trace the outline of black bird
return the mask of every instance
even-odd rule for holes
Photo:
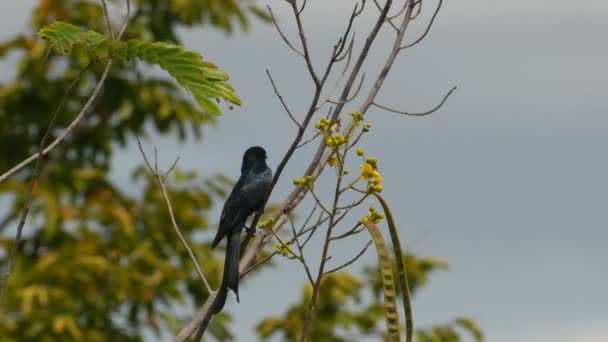
[[[225,304],[228,289],[232,289],[235,293],[239,302],[238,286],[239,276],[240,242],[240,235],[243,229],[255,229],[255,227],[245,228],[246,219],[254,212],[263,213],[265,201],[272,181],[272,172],[266,163],[266,152],[260,145],[248,148],[244,154],[241,170],[241,175],[225,203],[221,215],[218,231],[212,243],[212,248],[216,247],[223,238],[227,236],[227,242],[223,276],[216,302],[213,309],[214,313],[220,312]]]

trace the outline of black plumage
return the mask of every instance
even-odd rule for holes
[[[266,151],[261,147],[255,146],[250,148],[244,153],[241,171],[241,175],[230,194],[223,207],[218,230],[212,244],[212,248],[218,245],[221,240],[227,237],[226,253],[222,281],[213,311],[216,313],[221,311],[226,301],[228,289],[232,289],[235,293],[239,302],[238,285],[239,277],[240,235],[247,219],[254,212],[263,212],[266,199],[272,179],[272,172],[266,163]]]

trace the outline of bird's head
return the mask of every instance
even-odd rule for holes
[[[265,149],[259,146],[253,146],[246,150],[243,156],[243,162],[241,170],[241,173],[255,165],[261,165],[266,166],[266,158],[267,158]]]

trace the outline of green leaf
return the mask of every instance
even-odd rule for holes
[[[454,320],[456,325],[460,326],[469,332],[473,337],[476,342],[481,342],[484,340],[483,333],[477,323],[473,320],[466,318],[460,317]]]
[[[215,115],[221,115],[221,110],[217,103],[221,98],[227,101],[241,106],[241,101],[232,87],[226,82],[229,78],[227,74],[217,68],[214,64],[203,61],[203,57],[198,53],[186,50],[181,47],[160,42],[152,43],[134,39],[124,42],[118,42],[113,45],[112,52],[115,57],[123,59],[136,58],[159,66],[166,71],[183,87],[190,92],[200,106],[205,112]]]
[[[108,37],[95,31],[90,30],[85,32],[81,31],[79,27],[60,21],[56,21],[39,30],[38,33],[41,37],[50,41],[52,47],[57,53],[62,54],[68,53],[77,45],[83,45],[88,51],[93,52],[102,44],[108,40]]]
[[[234,89],[226,82],[229,78],[227,74],[219,69],[212,63],[203,60],[202,54],[186,50],[179,46],[158,42],[146,42],[135,39],[124,42],[116,42],[106,45],[102,45],[110,40],[107,36],[91,30],[82,33],[79,27],[60,21],[56,21],[42,28],[37,34],[50,41],[52,48],[61,55],[70,52],[75,46],[80,45],[97,57],[108,54],[121,60],[136,58],[159,66],[166,71],[183,87],[192,95],[200,107],[207,113],[220,116],[222,112],[217,102],[221,99],[240,106],[241,102]]]
[[[380,271],[383,279],[384,299],[384,304],[386,316],[387,331],[389,335],[390,341],[400,341],[399,318],[396,301],[396,286],[392,268],[391,258],[381,233],[377,226],[373,222],[364,221],[363,224],[367,229],[374,241],[380,264]]]

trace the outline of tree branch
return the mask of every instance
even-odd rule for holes
[[[268,69],[267,68],[266,73],[272,85],[274,91],[284,108],[287,113],[293,122],[300,128],[301,128],[301,126],[297,120],[295,118],[289,109],[286,103],[283,98],[279,92],[273,79]]]
[[[154,177],[158,184],[162,193],[166,205],[168,210],[173,227],[181,242],[188,253],[194,265],[195,269],[205,286],[209,294],[214,292],[199,266],[197,259],[184,238],[177,224],[169,197],[167,193],[166,186],[159,172],[157,162],[158,160],[155,148],[155,164],[154,169],[148,160],[146,155],[142,147],[141,142],[137,136],[136,138],[139,150],[143,157],[147,167]],[[165,175],[168,176],[175,167],[179,158],[177,158]]]
[[[113,63],[113,59],[110,59],[106,65],[101,77],[95,90],[76,117],[64,131],[48,146],[42,150],[24,160],[9,170],[0,175],[0,182],[4,181],[37,159],[41,156],[45,156],[61,143],[75,128],[88,111],[92,104],[99,94],[108,74],[110,67]],[[127,0],[127,14],[122,27],[117,37],[119,41],[128,25],[130,14],[130,0]]]
[[[330,270],[325,272],[324,275],[328,275],[328,274],[336,272],[342,269],[351,265],[352,264],[363,255],[371,244],[373,240],[370,240],[358,254],[350,260],[341,265]]]
[[[296,49],[293,45],[288,39],[282,31],[276,20],[272,10],[270,6],[268,4],[267,7],[271,17],[271,19],[277,31],[283,40],[287,45],[288,47],[292,49],[295,53],[304,58],[304,54]]]
[[[414,113],[410,112],[400,111],[383,106],[376,103],[372,102],[372,105],[385,110],[391,112],[404,115],[415,116],[423,116],[431,114],[435,112],[441,108],[444,104],[448,98],[457,88],[455,85],[445,96],[444,96],[442,100],[438,105],[433,108],[429,110],[424,112]]]
[[[430,30],[431,26],[432,26],[437,15],[441,8],[443,1],[444,0],[439,0],[436,8],[434,13],[431,18],[431,19],[424,32],[418,39],[411,43],[401,47],[400,50],[406,49],[414,46],[423,40],[427,35]]]

